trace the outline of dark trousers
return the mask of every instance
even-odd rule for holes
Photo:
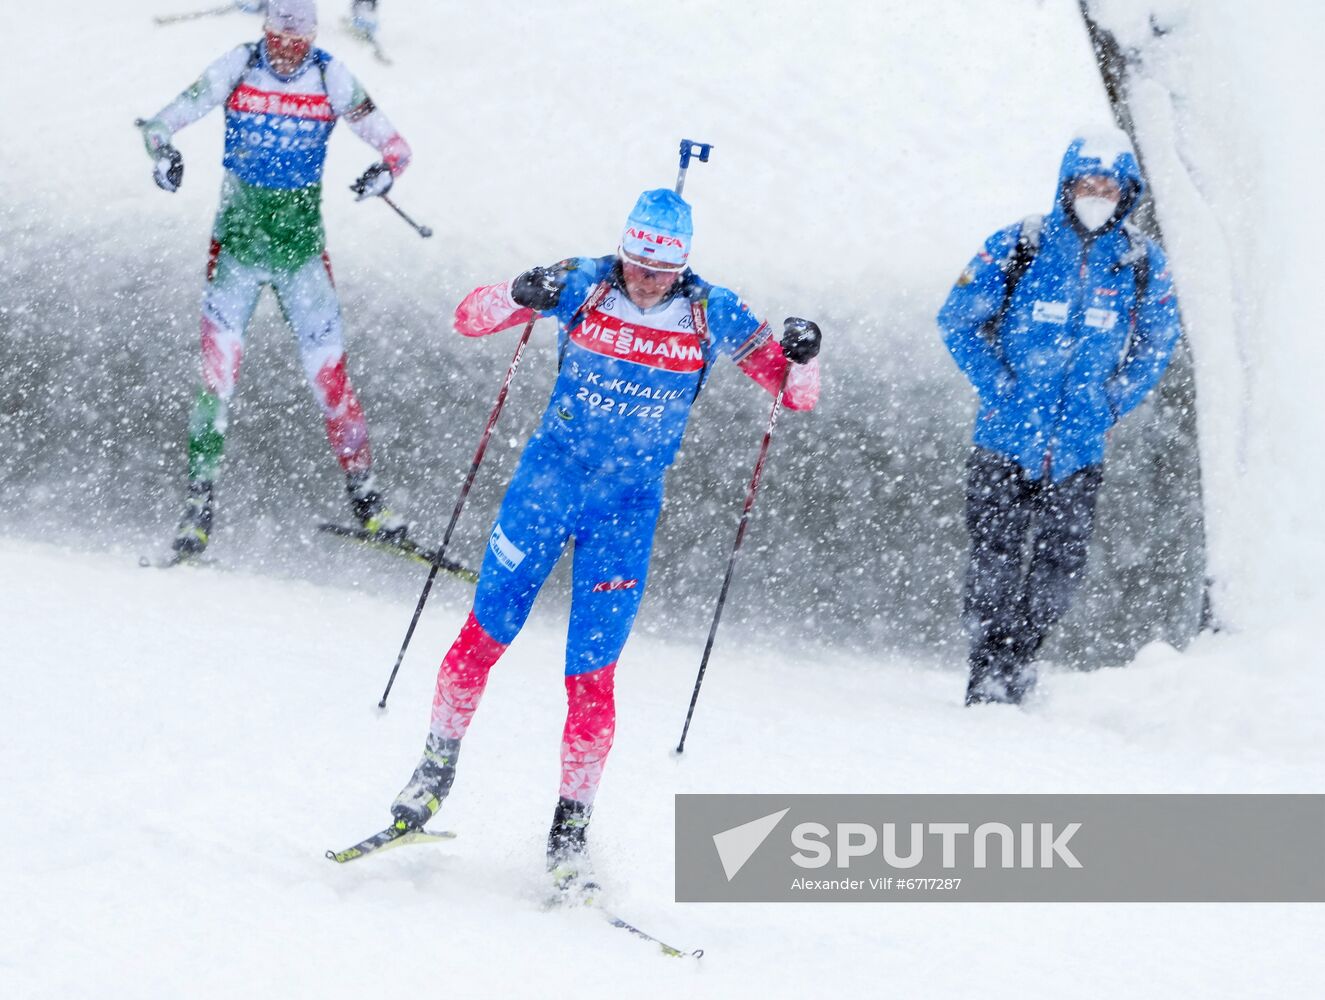
[[[1089,466],[1056,483],[1036,479],[1009,458],[977,447],[967,462],[966,525],[972,542],[965,586],[964,620],[971,638],[970,663],[973,688],[991,674],[1015,684],[1015,678],[1034,657],[1050,628],[1066,613],[1085,570],[1103,466]]]

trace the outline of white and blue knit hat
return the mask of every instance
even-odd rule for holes
[[[317,32],[317,14],[315,0],[268,0],[265,30],[307,38],[313,38]]]
[[[687,265],[693,234],[691,206],[671,189],[655,189],[641,194],[627,220],[621,240],[621,250],[633,258],[632,262],[654,270],[667,271],[681,270]]]

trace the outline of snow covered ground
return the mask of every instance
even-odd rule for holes
[[[219,178],[217,116],[180,135],[188,171],[179,196],[156,192],[130,120],[159,106],[221,50],[256,33],[240,14],[156,30],[147,15],[191,6],[182,0],[72,1],[32,19],[0,68],[7,93],[40,93],[0,115],[0,334],[25,338],[47,383],[0,372],[0,672],[8,691],[0,703],[0,997],[467,996],[1317,996],[1325,975],[1322,906],[685,906],[672,903],[672,795],[678,792],[1325,792],[1320,559],[1319,362],[1311,270],[1320,209],[1305,195],[1321,141],[1295,119],[1325,30],[1313,5],[1282,3],[1274,21],[1236,3],[1155,4],[1188,19],[1157,44],[1142,16],[1132,42],[1148,49],[1150,153],[1198,360],[1207,497],[1230,629],[1178,651],[1152,644],[1125,670],[1050,671],[1042,700],[1024,710],[962,710],[960,660],[950,650],[843,652],[830,602],[818,605],[795,652],[736,627],[721,633],[684,762],[672,758],[707,623],[683,598],[707,606],[755,439],[726,443],[698,426],[673,483],[661,566],[618,676],[619,734],[593,822],[598,865],[622,914],[705,959],[678,963],[588,915],[540,910],[541,856],[557,775],[564,620],[551,593],[494,674],[443,816],[461,838],[338,869],[321,856],[374,830],[419,754],[436,663],[466,611],[467,591],[450,583],[436,591],[384,717],[374,709],[421,576],[370,552],[322,556],[294,542],[272,555],[263,538],[306,523],[299,492],[337,497],[321,442],[273,314],[260,312],[249,385],[264,387],[237,432],[219,569],[164,573],[136,568],[138,546],[174,518],[202,254]],[[716,142],[715,161],[692,174],[701,272],[733,283],[766,312],[833,316],[823,413],[785,422],[737,591],[780,609],[799,593],[788,578],[820,570],[850,590],[923,590],[933,635],[956,633],[949,570],[959,565],[960,526],[951,517],[970,399],[931,325],[949,283],[984,234],[1046,204],[1069,131],[1108,115],[1072,0],[674,3],[382,4],[391,67],[378,66],[331,25],[339,3],[323,0],[324,45],[346,58],[413,143],[418,159],[398,190],[401,203],[439,232],[424,245],[386,211],[328,195],[327,221],[357,358],[393,481],[413,483],[416,513],[443,522],[487,392],[511,344],[482,344],[474,361],[445,339],[444,315],[467,287],[570,252],[608,250],[639,187],[670,182],[681,135]],[[876,481],[886,460],[887,483],[924,480],[899,558],[915,576],[843,577],[842,555],[897,539],[837,496]],[[515,449],[496,451],[461,529],[480,539]],[[720,372],[702,405],[719,425],[762,411]],[[366,148],[338,133],[329,158],[328,191],[341,190],[370,160]],[[858,439],[901,452],[813,462],[813,446]],[[517,438],[536,411],[531,387],[502,427]],[[1143,5],[1111,0],[1119,25]],[[397,399],[387,384],[422,368]],[[698,572],[689,552],[719,552]]]
[[[1154,646],[1129,669],[1050,675],[1042,703],[1027,709],[963,710],[960,675],[931,661],[831,656],[812,666],[769,650],[735,650],[719,641],[684,760],[673,759],[700,643],[633,638],[618,676],[619,736],[599,800],[593,835],[601,873],[620,912],[682,947],[707,949],[699,964],[675,961],[587,914],[540,910],[542,842],[554,802],[562,709],[560,620],[538,615],[494,672],[442,818],[461,835],[452,845],[408,847],[342,868],[322,858],[375,828],[418,757],[436,664],[467,609],[461,586],[443,585],[424,619],[384,717],[374,707],[409,608],[347,591],[213,570],[138,570],[131,554],[94,555],[2,540],[7,697],[0,704],[0,774],[4,774],[5,850],[0,853],[0,993],[9,997],[461,996],[704,997],[900,996],[1312,997],[1325,973],[1321,906],[674,905],[672,899],[672,795],[677,792],[1324,791],[1325,751],[1318,734],[1325,680],[1314,659],[1318,623],[1293,616],[1256,637],[1201,639],[1184,654]]]

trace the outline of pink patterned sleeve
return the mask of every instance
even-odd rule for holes
[[[787,368],[791,368],[783,401],[784,407],[794,410],[812,410],[817,403],[819,394],[819,366],[817,357],[802,365],[791,364],[782,353],[781,344],[770,338],[764,344],[741,360],[738,365],[743,372],[771,393],[775,393]]]
[[[464,298],[455,310],[454,325],[457,332],[468,337],[485,336],[527,322],[535,316],[534,311],[517,305],[510,297],[510,280],[499,284],[476,288]]]

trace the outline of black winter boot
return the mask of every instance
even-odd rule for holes
[[[1010,703],[1019,704],[1034,688],[1038,678],[1038,672],[1035,661],[1036,657],[1045,637],[1043,632],[1028,625],[1012,646],[1012,659],[1007,687]]]
[[[984,703],[1015,703],[1019,700],[1010,689],[1015,677],[1015,655],[1013,643],[1002,635],[991,635],[974,644],[969,659],[970,672],[965,700],[967,706]]]

